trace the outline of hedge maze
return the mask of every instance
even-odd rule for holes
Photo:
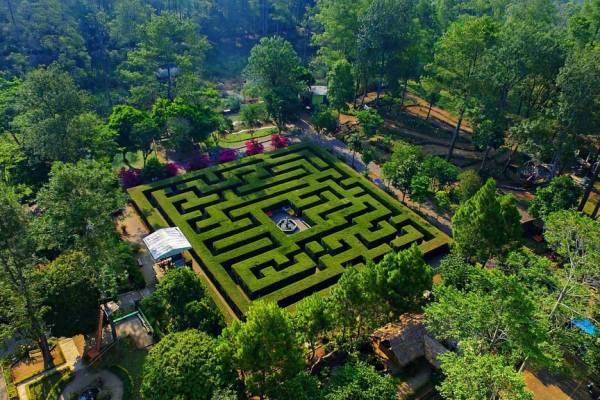
[[[416,215],[340,161],[321,149],[310,145],[300,144],[268,154],[263,154],[208,168],[129,190],[138,210],[152,229],[178,225],[193,246],[192,255],[237,316],[242,317],[251,302],[257,299],[276,301],[280,306],[287,307],[315,292],[327,293],[348,265],[363,265],[369,260],[377,261],[389,251],[403,249],[416,242],[426,255],[447,249],[449,238]],[[272,209],[289,208],[311,227],[290,235],[279,229],[270,215]]]

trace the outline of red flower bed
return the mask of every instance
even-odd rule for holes
[[[237,152],[233,149],[221,149],[219,152],[218,156],[218,160],[221,164],[222,163],[230,161],[237,159]]]
[[[165,173],[170,177],[176,176],[179,172],[181,170],[185,170],[181,165],[177,163],[172,162],[165,165]]]
[[[137,169],[131,169],[121,168],[118,174],[120,182],[121,182],[122,186],[126,189],[137,186],[143,183],[143,180],[141,174],[141,170]]]
[[[202,153],[204,154],[196,154],[193,158],[188,161],[186,169],[192,171],[200,169],[207,167],[210,163],[210,159],[208,154],[206,153]]]
[[[260,154],[264,152],[264,146],[255,139],[252,139],[245,142],[246,150],[246,155],[251,156],[251,155]]]
[[[271,137],[271,145],[275,148],[277,149],[285,147],[289,144],[286,137],[280,134],[273,134]]]

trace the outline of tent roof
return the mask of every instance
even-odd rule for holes
[[[310,86],[310,91],[311,89],[312,94],[319,96],[326,96],[328,92],[328,90],[327,86]]]
[[[177,255],[192,248],[191,244],[189,242],[178,227],[172,227],[158,230],[144,238],[143,241],[149,250],[154,260],[156,261]]]
[[[573,325],[577,327],[586,333],[593,336],[598,332],[600,332],[600,330],[594,326],[594,325],[590,320],[584,319],[577,319],[579,320],[574,320],[572,321]]]

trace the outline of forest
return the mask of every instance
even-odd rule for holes
[[[95,335],[99,308],[129,292],[150,290],[136,305],[153,332],[154,347],[126,355],[130,345],[119,345],[90,370],[113,371],[125,384],[124,399],[273,399],[371,400],[405,398],[478,400],[534,399],[529,380],[543,372],[575,391],[598,396],[600,383],[600,69],[600,0],[0,0],[0,322],[1,364],[11,400],[30,375],[20,380],[12,371],[38,351],[41,393],[28,398],[50,399],[78,375],[42,373],[55,365],[60,338]],[[309,293],[287,309],[258,299],[240,320],[227,316],[207,281],[190,268],[172,269],[158,283],[150,282],[139,265],[143,244],[135,241],[129,225],[132,204],[128,189],[191,173],[206,180],[225,179],[240,159],[303,142],[319,147],[347,165],[386,192],[453,242],[434,262],[416,245],[400,247],[376,260],[335,267],[344,271],[326,296]],[[418,315],[427,334],[448,348],[422,386],[405,390],[415,367],[394,374],[378,360],[371,344],[374,330],[401,321],[408,315]],[[314,167],[309,160],[296,160],[306,166],[272,167],[264,187],[299,168],[299,176]],[[334,256],[344,251],[348,242],[327,243],[311,245]],[[242,217],[229,215],[234,233],[239,233]],[[175,183],[158,196],[180,195]],[[218,187],[219,201],[231,200],[232,194]],[[373,226],[365,222],[362,234],[369,234]],[[582,320],[591,327],[586,331],[577,327]],[[198,200],[191,211],[205,210]],[[256,240],[267,240],[261,230]]]

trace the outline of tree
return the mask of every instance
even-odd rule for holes
[[[121,105],[114,106],[108,121],[108,127],[116,133],[116,140],[121,150],[124,162],[129,163],[125,154],[129,151],[135,151],[137,148],[134,142],[134,127],[138,124],[146,124],[145,120],[149,117],[145,112],[128,105]]]
[[[329,109],[325,109],[323,110],[318,110],[313,116],[312,121],[318,133],[325,131],[331,133],[335,131],[338,126],[338,118],[334,111]]]
[[[21,145],[29,152],[44,162],[61,161],[76,161],[82,156],[81,151],[87,152],[80,147],[89,140],[79,137],[80,131],[69,126],[74,118],[88,109],[88,99],[87,94],[79,89],[71,77],[55,65],[47,68],[40,68],[32,71],[26,75],[25,79],[18,89],[16,109],[18,113],[13,120]],[[85,132],[87,136],[94,132]]]
[[[468,169],[461,172],[458,176],[458,184],[456,188],[456,191],[461,202],[465,202],[471,198],[483,185],[483,181],[479,175],[474,169]]]
[[[280,37],[266,37],[261,39],[259,43],[252,48],[244,74],[247,80],[247,85],[255,86],[260,96],[264,99],[268,112],[280,130],[285,129],[285,124],[297,113],[299,102],[299,96],[306,87],[301,79],[303,71],[300,60],[291,44]]]
[[[259,125],[261,121],[266,120],[267,116],[267,111],[264,103],[255,103],[253,104],[246,104],[241,107],[240,112],[240,119],[247,127],[251,128]]]
[[[410,186],[413,177],[417,175],[421,166],[423,156],[422,149],[418,146],[412,145],[406,142],[400,141],[395,144],[391,159],[383,165],[383,176],[395,187],[399,188],[403,193],[403,201],[406,193],[410,191]]]
[[[543,219],[553,212],[563,210],[574,208],[577,204],[582,193],[581,188],[573,181],[571,177],[564,175],[553,179],[547,187],[537,189],[534,199],[530,203],[529,211],[534,217]]]
[[[354,364],[348,362],[332,375],[326,389],[325,400],[393,400],[397,399],[397,389],[395,384],[389,376],[382,376],[371,366],[362,362],[358,362]]]
[[[181,94],[187,82],[198,80],[208,42],[205,37],[198,35],[196,27],[191,20],[167,12],[160,15],[152,15],[149,21],[140,27],[141,38],[135,49],[128,52],[126,61],[121,68],[121,72],[126,80],[130,82],[130,94],[137,104],[147,104],[157,98],[161,97],[173,100],[176,94]]]
[[[371,267],[375,269],[376,284],[380,301],[387,303],[392,311],[399,315],[405,312],[415,309],[421,304],[424,292],[431,289],[433,274],[431,268],[425,261],[421,252],[417,246],[413,244],[410,248],[402,251],[389,253],[378,263]]]
[[[171,102],[165,99],[158,99],[153,106],[151,115],[153,119],[166,134],[168,140],[164,142],[166,146],[180,151],[188,151],[198,143],[206,140],[213,132],[224,129],[225,125],[225,120],[223,116],[213,110],[210,98],[212,94],[208,93],[208,98],[201,102],[195,102],[179,97]]]
[[[43,320],[41,301],[35,290],[38,279],[36,274],[37,260],[33,254],[34,246],[30,237],[30,220],[24,209],[17,201],[17,197],[12,188],[0,182],[0,297],[2,304],[2,317],[0,321],[0,334],[2,338],[12,338],[17,329],[24,338],[33,339],[38,343],[42,353],[45,368],[50,368],[52,364],[52,358],[46,334],[47,330]]]
[[[157,124],[149,115],[145,113],[144,118],[134,124],[131,134],[131,141],[134,147],[142,151],[143,166],[145,167],[148,157],[153,148],[154,142],[160,138],[160,130]]]
[[[413,200],[420,204],[425,203],[431,194],[430,190],[431,182],[431,178],[428,176],[423,174],[419,174],[414,176],[411,180],[410,186],[411,196]]]
[[[352,72],[352,67],[350,63],[344,59],[342,59],[335,62],[327,76],[328,88],[327,96],[329,100],[331,107],[339,111],[347,109],[347,103],[351,101],[355,97],[354,82],[354,78]]]
[[[303,341],[308,342],[310,349],[310,354],[309,359],[313,360],[316,349],[316,345],[321,335],[330,329],[332,323],[329,306],[325,300],[320,296],[315,294],[305,298],[296,305],[296,311],[294,317],[294,321]]]
[[[375,150],[370,146],[365,146],[362,151],[361,157],[363,162],[365,165],[365,176],[368,176],[369,170],[368,166],[371,162],[375,161]]]
[[[64,143],[64,152],[69,155],[67,160],[74,161],[86,158],[91,158],[101,160],[112,160],[117,148],[117,144],[115,141],[115,133],[110,129],[104,123],[98,115],[92,112],[85,112],[76,116],[68,122],[67,129],[67,135],[72,139]]]
[[[429,177],[433,180],[433,188],[435,189],[444,188],[450,184],[456,182],[457,179],[460,172],[460,168],[453,164],[439,157],[431,155],[427,155],[423,161],[423,165],[421,169],[421,173]]]
[[[511,245],[520,240],[520,215],[515,205],[514,198],[508,196],[496,197],[496,182],[490,178],[486,183],[475,195],[460,206],[452,219],[453,233],[456,248],[463,257],[484,263],[491,257],[502,254],[506,247]]]
[[[249,392],[263,397],[281,382],[292,377],[302,369],[302,356],[297,337],[295,333],[291,316],[276,304],[259,301],[253,303],[246,314],[246,322],[235,321],[226,331],[225,335],[229,340],[233,354],[234,365],[242,372],[246,387]]]
[[[443,284],[435,286],[433,292],[435,301],[425,308],[426,324],[429,331],[439,339],[451,339],[458,341],[460,347],[470,346],[477,355],[496,354],[502,356],[507,364],[514,365],[524,357],[530,357],[541,365],[551,366],[558,351],[550,344],[547,330],[548,320],[539,314],[538,307],[526,286],[514,275],[506,275],[501,271],[484,269],[479,272],[471,272],[466,276],[471,279],[463,290]]]
[[[98,309],[100,298],[100,294],[94,279],[94,274],[89,265],[88,257],[83,252],[68,252],[62,254],[41,271],[40,295],[43,299],[44,318],[53,335],[59,337],[70,337],[79,334],[85,334],[93,332],[98,322]]]
[[[143,399],[169,400],[175,398],[195,400],[210,400],[217,391],[226,387],[236,381],[236,374],[231,363],[231,357],[225,346],[221,345],[220,341],[200,331],[190,329],[182,332],[171,333],[162,338],[149,352],[144,362],[142,383],[140,392]]]
[[[112,170],[110,165],[92,160],[82,160],[75,164],[67,164],[59,162],[53,164],[48,183],[38,193],[36,202],[42,211],[42,215],[36,221],[36,230],[39,242],[44,248],[64,250],[71,248],[76,244],[91,243],[97,238],[115,233],[112,214],[125,204],[124,194],[119,190],[117,177]]]
[[[355,163],[355,157],[356,153],[360,151],[362,148],[363,135],[359,132],[352,132],[346,139],[348,147],[352,152],[352,159],[351,164],[354,169]]]
[[[445,353],[439,356],[442,371],[445,377],[441,384],[437,387],[443,397],[450,400],[479,400],[483,399],[500,400],[530,400],[534,397],[526,388],[523,376],[511,366],[506,364],[501,357],[493,355],[479,355],[468,349],[460,355],[450,352]]]
[[[177,268],[169,271],[156,287],[156,291],[142,301],[142,305],[153,318],[157,319],[170,333],[194,328],[215,336],[220,334],[225,325],[224,320],[201,280],[190,268]]]
[[[356,113],[360,126],[362,130],[367,137],[374,135],[383,125],[384,121],[377,111],[372,109],[362,110]]]
[[[449,213],[452,209],[452,205],[450,195],[444,189],[439,191],[435,192],[434,199],[435,205],[437,212],[443,215]]]
[[[496,40],[498,29],[497,23],[490,17],[478,17],[465,15],[451,24],[435,45],[435,55],[432,67],[433,76],[458,101],[458,120],[451,141],[446,160],[450,160],[459,135],[465,113],[471,102],[477,86],[476,74],[481,66],[483,53],[492,46]]]
[[[292,378],[284,381],[275,387],[270,396],[270,398],[277,399],[286,399],[309,400],[323,400],[323,389],[321,389],[319,379],[315,376],[305,371],[303,371]]]

